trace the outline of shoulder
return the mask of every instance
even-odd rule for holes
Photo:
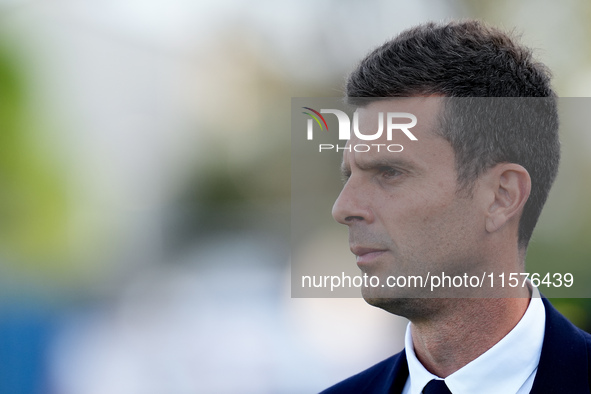
[[[546,315],[546,333],[545,338],[556,340],[561,339],[566,342],[562,344],[566,346],[569,342],[575,344],[573,343],[581,344],[581,342],[585,342],[588,348],[591,344],[591,334],[577,327],[569,321],[559,312],[554,308],[548,299],[542,298],[545,307]]]
[[[542,352],[542,356],[561,356],[558,358],[575,355],[582,361],[591,359],[591,335],[573,324],[554,308],[548,299],[543,298],[546,314],[545,337]]]
[[[557,311],[545,297],[543,300],[546,312],[545,334],[538,368],[531,393],[541,393],[554,392],[558,393],[589,392],[591,373],[591,335],[575,326]]]
[[[395,380],[402,380],[406,381],[408,374],[408,368],[406,364],[406,356],[404,350],[399,353],[384,360],[367,369],[332,386],[322,392],[321,394],[356,393],[371,393],[382,392],[387,393]]]

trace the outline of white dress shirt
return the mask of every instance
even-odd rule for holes
[[[533,384],[540,358],[544,336],[546,314],[538,289],[534,287],[532,293],[532,297],[525,313],[519,322],[508,334],[492,347],[477,358],[444,379],[445,383],[453,394],[488,394],[509,393],[524,394],[529,393]],[[407,394],[421,394],[424,387],[431,379],[441,379],[427,371],[417,358],[413,348],[411,332],[411,322],[406,328],[405,344],[406,354],[409,371],[409,375],[402,393]]]

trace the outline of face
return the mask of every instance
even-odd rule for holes
[[[346,182],[333,208],[333,217],[340,223],[348,226],[350,249],[357,257],[357,263],[361,270],[369,276],[378,276],[382,285],[388,276],[435,275],[443,272],[447,275],[463,275],[479,271],[482,276],[484,260],[478,246],[485,234],[485,221],[477,183],[471,196],[458,191],[454,153],[450,144],[436,133],[441,102],[438,98],[417,97],[374,102],[359,110],[359,130],[369,135],[378,129],[378,113],[405,112],[414,114],[418,121],[411,131],[418,139],[412,142],[401,130],[393,130],[391,141],[386,140],[386,131],[378,141],[361,141],[353,137],[347,144],[400,144],[405,148],[400,152],[389,152],[382,147],[379,152],[374,147],[368,152],[344,151],[342,167]],[[404,307],[401,300],[419,296],[419,289],[410,287],[368,287],[362,288],[363,296],[369,303],[383,307],[394,313],[405,315],[409,313],[396,309]]]

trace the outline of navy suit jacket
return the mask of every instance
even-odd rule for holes
[[[546,314],[545,333],[540,360],[531,393],[538,394],[547,394],[562,393],[577,394],[590,393],[591,362],[591,335],[573,325],[553,307],[547,299],[543,298]],[[401,393],[409,374],[405,350],[325,390],[322,394],[352,393],[359,394],[368,394],[372,393],[395,394]]]

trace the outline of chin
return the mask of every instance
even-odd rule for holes
[[[365,301],[369,304],[378,308],[380,308],[388,312],[399,316],[408,317],[409,308],[409,304],[412,304],[415,299],[409,298],[378,298],[364,297]]]
[[[393,291],[393,289],[387,289],[390,291],[386,291],[382,289],[370,288],[362,288],[362,295],[366,302],[371,305],[385,310],[396,315],[407,317],[406,314],[409,304],[414,304],[412,296],[400,291]]]
[[[410,320],[416,320],[423,319],[434,314],[441,307],[439,300],[435,298],[412,297],[402,295],[394,298],[390,297],[377,297],[364,294],[364,298],[367,303],[371,305],[384,310],[395,315],[404,317]]]

